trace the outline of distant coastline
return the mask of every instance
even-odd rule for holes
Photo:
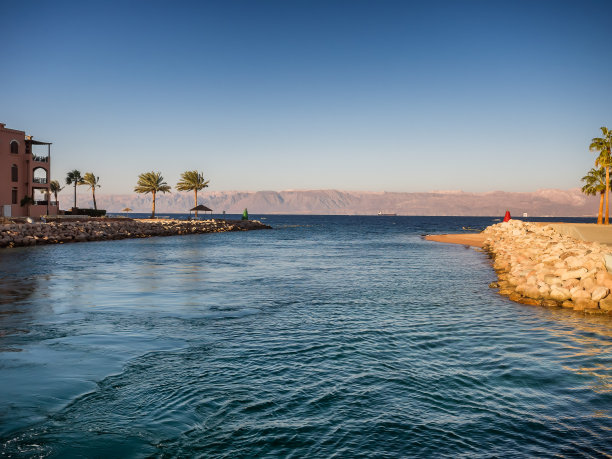
[[[536,217],[597,217],[598,198],[584,195],[579,188],[567,190],[540,190],[532,192],[510,192],[496,191],[483,193],[451,192],[433,192],[415,193],[324,190],[243,192],[239,191],[207,191],[201,195],[200,201],[212,209],[214,214],[241,214],[244,208],[248,208],[250,213],[263,214],[333,215],[376,215],[380,212],[399,215],[460,216],[503,216],[508,209],[514,217],[524,213]],[[150,197],[136,194],[114,195],[98,194],[98,206],[112,212],[119,212],[127,206],[135,212],[150,212]],[[186,213],[193,205],[193,196],[189,193],[173,192],[157,197],[157,211],[161,213]],[[71,202],[71,197],[64,193],[60,197],[60,206]],[[78,199],[86,203],[90,196],[83,194]]]

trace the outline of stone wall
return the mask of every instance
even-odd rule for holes
[[[584,242],[558,233],[550,226],[523,222],[518,219],[487,227],[484,232],[487,237],[484,248],[492,255],[494,268],[498,275],[499,280],[490,286],[499,288],[499,293],[508,296],[511,300],[527,304],[549,306],[560,306],[590,313],[612,313],[612,276],[607,269],[604,256],[612,251],[607,247],[594,242]]]
[[[191,234],[264,229],[270,229],[270,227],[258,221],[222,220],[189,221],[173,220],[135,220],[129,219],[121,220],[91,219],[93,220],[38,223],[12,223],[0,225],[0,248],[48,244],[108,240],[130,238],[140,238],[156,236],[167,236]]]

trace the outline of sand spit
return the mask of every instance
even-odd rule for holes
[[[141,238],[157,236],[169,236],[190,234],[271,229],[271,227],[255,220],[242,221],[238,220],[212,220],[194,221],[172,220],[109,220],[102,219],[96,220],[40,223],[13,223],[0,225],[0,248],[6,248],[47,244],[109,240],[131,238]]]
[[[514,301],[530,305],[559,306],[589,313],[612,313],[612,275],[607,269],[605,256],[609,254],[610,249],[595,242],[585,242],[558,233],[551,226],[524,222],[517,219],[487,227],[483,233],[486,237],[484,247],[493,257],[493,265],[499,280],[489,286],[499,288],[499,293],[508,297]]]
[[[458,244],[471,246],[483,248],[486,237],[484,233],[464,233],[460,234],[444,234],[426,235],[425,238],[427,240],[438,242]]]

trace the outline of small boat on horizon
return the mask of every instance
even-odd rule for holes
[[[377,215],[380,216],[397,216],[397,214],[395,213],[384,213],[381,211],[379,211]]]

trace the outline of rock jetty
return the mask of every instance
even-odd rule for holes
[[[29,223],[12,223],[0,225],[0,248],[76,242],[97,241],[130,238],[143,238],[157,236],[167,236],[249,230],[271,229],[271,227],[255,220],[244,221],[238,220],[211,220],[197,221],[169,220],[134,220],[130,219],[108,220],[103,218],[98,220],[45,222]]]
[[[549,226],[515,220],[497,224],[485,229],[486,238],[484,246],[493,259],[493,266],[500,280],[489,285],[494,288],[499,288],[499,293],[508,297],[514,301],[530,305],[559,306],[589,313],[612,313],[612,275],[607,269],[605,257],[612,250],[595,242],[586,242],[562,235]]]

